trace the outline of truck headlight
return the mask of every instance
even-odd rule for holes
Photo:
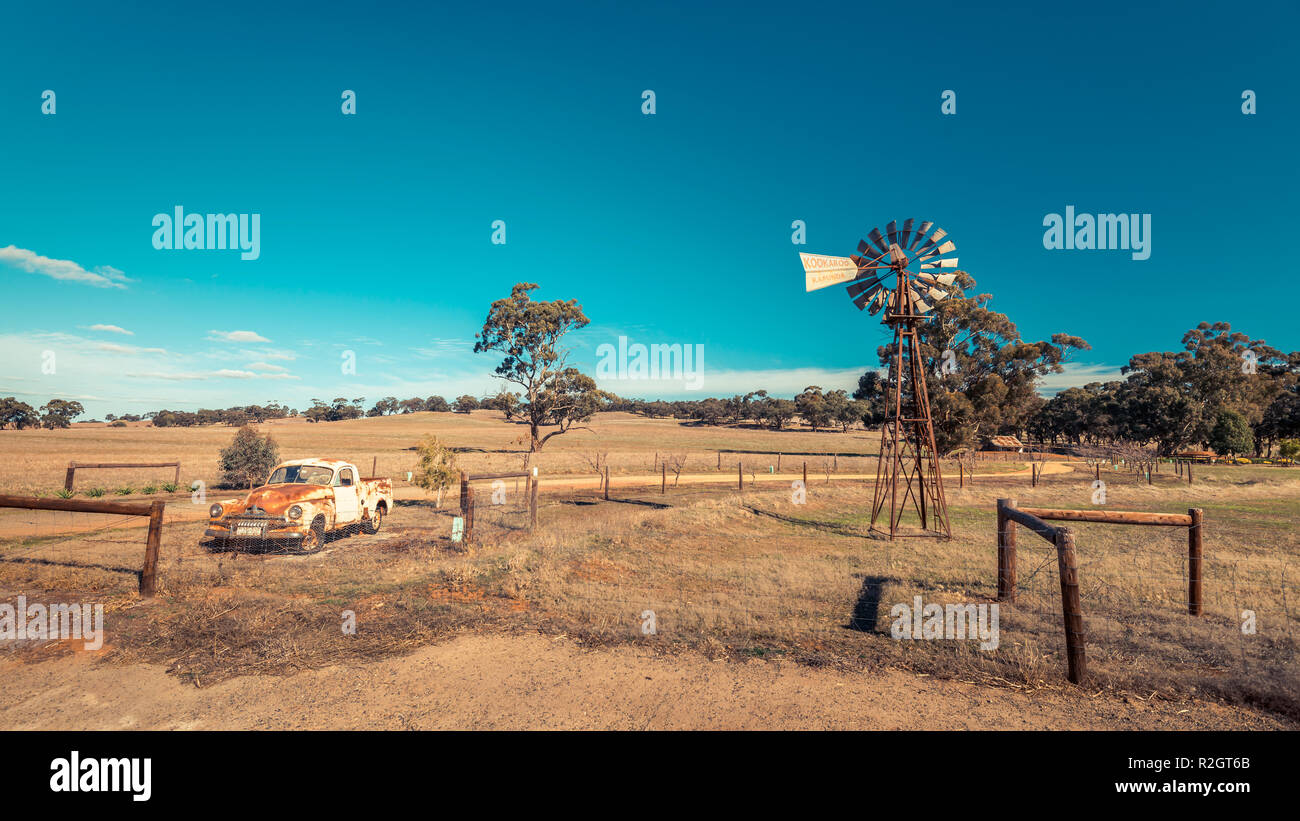
[[[223,507],[219,503],[215,503],[210,507],[209,514],[211,518],[217,518],[221,516],[223,512]]]
[[[294,505],[287,510],[288,518],[295,521],[301,519],[303,512],[303,508],[299,505]]]

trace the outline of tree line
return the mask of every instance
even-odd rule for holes
[[[1284,353],[1231,327],[1227,322],[1202,323],[1184,334],[1180,351],[1136,354],[1122,370],[1127,378],[1064,390],[1043,404],[1026,427],[1043,440],[1077,445],[1127,443],[1154,449],[1159,455],[1170,455],[1191,448],[1210,449],[1222,455],[1252,454],[1265,457],[1286,442],[1300,437],[1300,352]]]
[[[1221,322],[1200,324],[1182,336],[1181,351],[1137,353],[1122,369],[1123,379],[1064,390],[1047,400],[1038,391],[1044,376],[1062,372],[1072,355],[1091,348],[1085,340],[1060,331],[1043,341],[1025,341],[1009,317],[990,308],[992,294],[969,293],[977,283],[967,272],[957,271],[947,299],[938,302],[918,330],[919,363],[925,376],[939,452],[976,447],[994,435],[1012,435],[1054,445],[1139,448],[1167,456],[1195,446],[1226,454],[1269,454],[1300,437],[1300,352],[1284,353]],[[810,386],[789,400],[759,390],[726,398],[669,401],[626,398],[598,389],[593,379],[570,365],[561,342],[566,334],[590,323],[576,300],[533,301],[534,283],[518,283],[509,297],[493,302],[473,350],[502,356],[493,373],[511,388],[490,396],[382,398],[366,409],[365,398],[313,399],[302,415],[313,423],[421,412],[495,410],[527,427],[530,450],[538,452],[551,437],[579,428],[601,411],[625,411],[653,418],[674,418],[705,425],[749,425],[781,430],[800,420],[814,429],[876,428],[883,421],[897,352],[891,342],[876,349],[881,368],[863,373],[853,393]],[[220,410],[158,411],[143,415],[156,425],[243,424],[299,414],[297,410],[272,402]],[[11,397],[0,401],[0,425],[11,427],[64,427],[84,411],[79,403],[54,398],[39,413]]]

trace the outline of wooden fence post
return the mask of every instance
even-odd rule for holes
[[[1086,652],[1086,643],[1079,591],[1074,536],[1068,527],[1058,527],[1055,542],[1057,549],[1062,601],[1062,606],[1068,661],[1068,680],[1077,685],[1081,685],[1087,675]]]
[[[75,462],[70,462],[65,473],[65,490],[71,491],[73,487],[75,472]]]
[[[144,563],[139,582],[139,594],[144,597],[153,597],[156,592],[156,578],[165,503],[159,500],[152,502]]]
[[[743,491],[743,462],[738,460],[738,489]]]
[[[530,479],[529,498],[530,529],[535,529],[537,524],[538,479],[538,467],[533,467]]]
[[[604,470],[604,500],[609,500],[609,471],[607,463]]]
[[[1192,461],[1188,459],[1187,466],[1187,476],[1188,484],[1191,485],[1193,480]]]
[[[1188,529],[1189,561],[1188,586],[1188,609],[1189,615],[1197,616],[1203,613],[1202,594],[1203,550],[1203,510],[1198,508],[1190,508],[1187,513],[1191,516],[1192,522]]]
[[[803,483],[805,490],[807,487],[807,465],[805,460],[802,467],[803,479]]]
[[[464,525],[463,526],[462,543],[467,545],[471,542],[473,534],[473,491],[469,481],[467,472],[461,471],[460,476],[461,480],[460,497],[461,511]]]
[[[661,495],[666,494],[666,463],[662,466],[661,485]]]
[[[997,599],[1015,603],[1017,594],[1016,523],[1006,516],[1005,509],[1016,507],[1016,499],[997,499],[997,518],[998,532],[997,536],[998,586]]]
[[[718,451],[717,458],[717,470],[721,471],[721,451]]]

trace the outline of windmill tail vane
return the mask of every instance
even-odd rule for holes
[[[930,221],[905,219],[901,227],[892,220],[883,233],[875,227],[857,245],[856,253],[845,257],[801,253],[807,292],[848,282],[847,293],[856,307],[873,315],[883,312],[882,321],[893,330],[887,391],[886,418],[882,430],[870,530],[890,537],[930,535],[952,537],[937,452],[918,327],[937,303],[950,296],[949,288],[957,281],[957,256],[947,256],[957,249],[947,232]],[[908,532],[902,525],[902,517],[909,508],[916,513],[920,532]]]

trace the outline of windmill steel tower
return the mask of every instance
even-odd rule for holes
[[[883,322],[893,330],[886,402],[886,417],[882,431],[870,530],[892,538],[908,536],[952,536],[935,439],[918,329],[935,302],[948,297],[956,276],[957,257],[945,257],[956,248],[944,230],[925,220],[914,230],[915,219],[906,219],[901,230],[891,220],[884,235],[874,227],[858,245],[858,253],[846,258],[801,253],[808,291],[850,281],[847,291],[856,306],[874,315],[884,309]],[[910,502],[919,523],[919,532],[906,530],[900,525]],[[917,262],[920,270],[909,270]]]

